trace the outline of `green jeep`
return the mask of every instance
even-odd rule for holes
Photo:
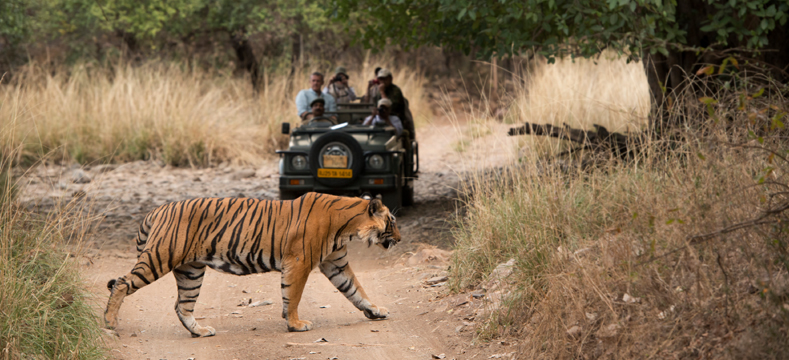
[[[414,200],[414,183],[419,167],[417,142],[409,140],[407,135],[396,136],[395,128],[390,126],[361,126],[366,116],[371,114],[373,104],[356,104],[344,104],[336,113],[326,113],[336,117],[336,121],[323,120],[303,122],[291,131],[289,123],[282,123],[282,134],[290,134],[289,150],[276,150],[280,157],[279,169],[280,177],[279,190],[281,200],[294,199],[309,191],[356,196],[366,192],[374,196],[380,195],[385,205],[391,210],[412,205]]]

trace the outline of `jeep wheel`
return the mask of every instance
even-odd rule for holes
[[[405,186],[402,189],[402,205],[405,206],[412,206],[414,203],[414,192],[413,183],[409,184],[408,185],[408,181]]]
[[[396,179],[396,184],[395,189],[385,192],[381,193],[383,204],[392,212],[397,212],[403,205],[404,190],[401,182],[403,178],[404,172],[403,166],[401,164],[399,173]]]
[[[381,193],[383,204],[393,213],[399,211],[400,208],[402,208],[403,192],[403,187],[398,186],[396,190],[392,190],[387,192]]]
[[[296,199],[302,195],[301,193],[290,191],[288,191],[280,189],[279,194],[279,200],[292,200]]]

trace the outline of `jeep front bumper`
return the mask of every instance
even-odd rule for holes
[[[311,191],[322,192],[362,191],[367,190],[374,191],[383,191],[396,188],[397,175],[392,174],[367,174],[359,176],[351,185],[339,187],[332,187],[324,185],[318,182],[310,175],[280,175],[279,189],[294,192],[307,192]]]

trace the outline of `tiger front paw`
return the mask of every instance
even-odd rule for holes
[[[364,310],[364,312],[365,316],[369,319],[383,319],[387,318],[389,313],[387,308],[386,310],[386,308],[373,305],[368,309]]]
[[[291,332],[302,332],[311,330],[313,327],[313,325],[311,321],[303,320],[296,320],[294,321],[289,321],[288,324],[288,331]]]
[[[105,319],[104,317],[105,323],[105,328],[111,330],[117,329],[116,328],[118,324],[117,318],[108,318],[105,314]]]
[[[217,333],[216,332],[214,328],[209,326],[197,326],[192,333],[192,337],[208,337],[213,336]]]

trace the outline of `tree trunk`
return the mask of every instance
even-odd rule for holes
[[[303,69],[302,46],[302,42],[303,38],[299,32],[295,32],[291,34],[291,69],[290,76],[292,77],[296,74],[296,70],[302,71]]]
[[[771,65],[771,73],[778,81],[785,82],[789,81],[789,22],[783,26],[776,24],[776,29],[768,35],[768,48],[778,50],[771,52],[765,52],[763,56],[765,63]]]
[[[139,44],[134,34],[121,30],[116,31],[117,36],[121,38],[125,46],[127,51],[127,56],[132,59],[135,56],[139,55]]]
[[[236,69],[240,71],[247,71],[250,75],[253,88],[256,92],[259,90],[259,64],[255,56],[251,45],[244,30],[237,30],[230,33],[230,37],[231,45],[236,53],[237,59]]]

